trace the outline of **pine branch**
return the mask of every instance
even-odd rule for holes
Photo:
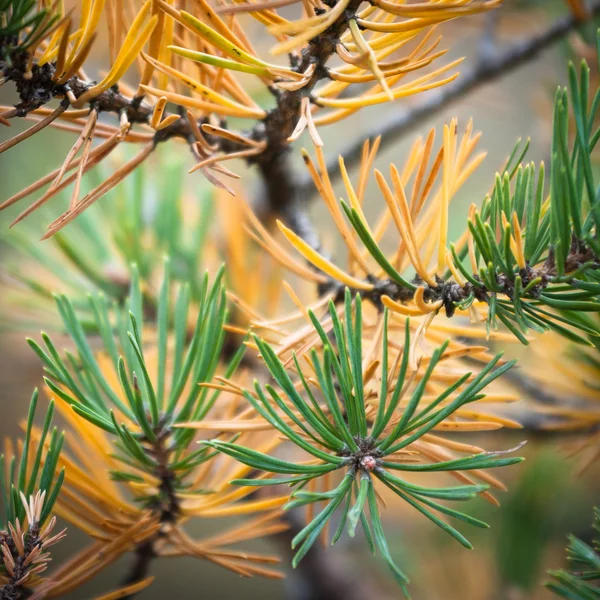
[[[499,293],[488,289],[484,283],[479,288],[468,282],[462,286],[451,280],[445,281],[439,278],[437,287],[432,287],[417,276],[411,281],[417,288],[424,288],[424,298],[426,302],[437,302],[441,300],[448,317],[452,317],[458,304],[472,295],[479,301],[489,303],[490,295]],[[358,295],[383,310],[382,296],[389,296],[392,300],[405,303],[414,299],[417,290],[405,287],[390,278],[382,279],[370,275],[367,280],[374,285],[373,289],[368,291],[351,288],[353,295]],[[533,287],[531,297],[537,296],[551,283],[557,272],[554,256],[551,252],[547,260],[537,268],[527,267],[519,272],[525,287],[539,278],[540,282]],[[593,251],[574,239],[569,253],[566,258],[564,272],[573,272],[583,266],[590,270],[600,269],[600,264],[596,259]],[[320,286],[321,293],[334,292],[334,302],[339,303],[343,301],[346,285],[328,277],[328,282]],[[513,297],[514,284],[503,275],[498,273],[495,283],[509,299]],[[481,281],[479,277],[473,276],[477,281]]]
[[[516,164],[497,179],[491,202],[487,198],[482,211],[487,215],[478,222],[481,230],[472,232],[485,265],[478,274],[476,266],[472,274],[466,273],[466,281],[462,282],[439,271],[434,282],[415,266],[418,274],[409,282],[398,273],[375,246],[369,252],[384,270],[387,278],[367,274],[359,283],[350,283],[327,268],[327,258],[312,261],[307,253],[300,248],[301,241],[294,245],[326,281],[320,284],[320,293],[333,292],[334,302],[342,301],[346,285],[350,285],[352,293],[382,309],[382,298],[406,305],[420,295],[419,302],[444,308],[447,316],[452,317],[457,307],[474,300],[490,305],[488,324],[494,325],[497,312],[499,317],[524,344],[528,342],[523,335],[529,327],[548,323],[569,337],[570,333],[558,324],[552,325],[545,313],[532,321],[520,308],[521,297],[559,309],[586,310],[587,306],[561,302],[554,302],[550,291],[550,299],[546,300],[547,287],[559,282],[578,288],[577,278],[598,270],[600,266],[596,244],[581,227],[581,214],[576,211],[572,217],[576,232],[553,231],[550,242],[540,238],[536,247],[545,247],[544,256],[534,253],[530,247],[517,262],[519,269],[514,269],[514,257],[509,250],[505,258],[492,232],[497,230],[501,214],[506,221],[513,216],[523,223],[523,194],[519,193],[519,202],[510,199],[510,183],[527,148]],[[577,23],[573,16],[560,20],[542,34],[515,46],[499,56],[486,52],[480,65],[456,87],[442,93],[443,101],[435,100],[441,106],[451,99],[537,55],[540,50],[572,29]],[[562,131],[567,109],[566,90],[557,95],[555,114],[553,152],[566,165],[572,162],[565,147],[558,145],[556,131]],[[318,250],[319,242],[306,214],[293,213],[292,229],[301,223],[301,231],[295,231],[313,249]],[[366,246],[376,245],[358,212],[341,202],[348,220]],[[562,207],[555,176],[559,169],[558,163],[552,165],[553,227],[565,219],[556,216]],[[582,68],[582,91],[578,90],[577,78],[574,71],[570,72],[572,93],[585,95],[585,64]],[[350,161],[344,156],[346,166],[364,152],[362,143],[359,152],[350,151]],[[454,267],[465,270],[461,263],[467,251],[463,247],[463,256],[454,258]],[[509,301],[508,313],[504,306],[497,308],[498,294]],[[327,169],[329,182],[337,172],[337,166]],[[600,1],[593,6],[594,14],[600,13]],[[491,222],[486,233],[482,223],[489,218]],[[595,194],[588,189],[594,184],[590,178],[587,193],[590,198]],[[538,182],[538,190],[543,188],[543,175]],[[412,125],[415,119],[410,117],[405,123]],[[579,200],[573,196],[569,202],[577,204]],[[497,199],[506,196],[501,207]],[[503,245],[511,238],[503,235]],[[476,229],[474,220],[468,224]],[[516,321],[516,326],[506,321]],[[579,112],[579,105],[572,109]],[[593,120],[586,114],[583,118]],[[579,336],[578,341],[585,343]]]
[[[521,66],[538,58],[541,53],[579,27],[581,23],[572,13],[553,22],[549,27],[529,38],[515,42],[497,53],[486,52],[476,66],[453,82],[436,91],[432,91],[409,110],[398,115],[395,111],[389,120],[375,127],[358,141],[354,141],[346,148],[329,158],[327,167],[330,179],[334,182],[340,178],[338,154],[343,155],[348,171],[360,161],[364,139],[374,139],[381,135],[380,150],[394,143],[404,135],[460,99],[481,87],[512,72]],[[287,163],[283,154],[279,161],[270,163],[267,170],[261,168],[264,188],[256,204],[259,210],[279,214],[292,230],[317,251],[320,247],[319,238],[307,212],[308,203],[316,190],[310,174],[306,172],[297,177]],[[592,18],[600,14],[600,0],[590,6],[589,13]],[[266,197],[268,202],[261,202],[262,197]]]
[[[339,153],[344,157],[346,166],[349,170],[360,161],[364,139],[374,139],[381,135],[380,150],[396,142],[404,135],[459,100],[483,86],[504,76],[539,57],[542,52],[581,26],[581,22],[572,13],[557,20],[547,28],[528,38],[513,43],[495,53],[485,52],[481,59],[471,70],[464,73],[455,81],[435,91],[431,91],[410,109],[399,114],[394,110],[390,119],[374,127],[357,141],[355,140]],[[312,196],[315,191],[313,181],[306,173],[298,182],[300,196]],[[328,160],[327,166],[331,180],[339,180],[340,174],[337,153]],[[600,1],[596,0],[589,8],[590,18],[600,15]]]
[[[12,66],[0,60],[0,71],[8,81],[13,81],[20,100],[8,117],[25,117],[31,112],[45,105],[55,98],[65,98],[69,92],[76,99],[81,96],[91,87],[91,83],[74,76],[66,83],[58,86],[52,79],[55,72],[55,63],[47,63],[41,67],[34,63],[29,76],[26,69],[27,55],[19,50],[11,57]],[[142,97],[127,98],[115,86],[97,96],[89,103],[90,109],[95,108],[101,113],[125,114],[131,124],[148,124],[154,108],[144,103]],[[155,138],[157,142],[177,137],[192,143],[193,133],[186,117],[182,116],[179,120],[155,134]]]
[[[346,10],[328,29],[311,41],[302,52],[301,57],[292,69],[300,73],[305,72],[312,64],[316,65],[312,76],[301,89],[293,91],[270,90],[276,97],[276,106],[245,135],[250,139],[266,142],[265,150],[248,161],[258,166],[266,186],[266,201],[270,213],[289,214],[289,222],[295,222],[288,208],[296,205],[297,191],[293,176],[286,157],[290,144],[288,140],[299,119],[302,99],[310,96],[316,84],[327,77],[326,64],[333,53],[341,35],[347,30],[349,23],[364,0],[351,0]],[[27,65],[28,55],[22,49],[16,49],[8,62],[0,60],[0,74],[14,83],[20,99],[14,110],[3,117],[23,117],[54,99],[70,97],[72,101],[78,99],[92,87],[92,83],[73,76],[67,83],[59,85],[52,80],[55,70],[55,63],[47,63],[40,67],[34,63],[30,72]],[[116,85],[87,102],[90,109],[94,108],[100,113],[113,113],[126,116],[130,124],[149,124],[153,108],[143,102],[143,96],[128,98],[119,91]],[[190,146],[196,142],[194,134],[183,107],[177,107],[180,118],[154,135],[154,145],[175,138],[184,139]],[[244,149],[240,144],[217,138],[209,141],[218,144],[220,150],[230,153]]]
[[[160,481],[159,489],[160,495],[155,498],[156,502],[151,506],[152,510],[160,514],[160,523],[166,524],[175,522],[180,512],[180,502],[173,484],[177,477],[169,465],[169,456],[170,452],[168,448],[171,432],[170,428],[161,426],[155,431],[156,441],[149,446],[148,453],[155,461],[158,466],[155,474]],[[134,559],[127,574],[121,583],[122,587],[140,582],[148,576],[151,564],[156,557],[155,544],[163,535],[160,529],[153,537],[139,544],[135,550]],[[137,594],[130,594],[124,598],[130,599]]]

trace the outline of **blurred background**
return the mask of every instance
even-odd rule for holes
[[[510,491],[502,494],[500,509],[478,500],[468,510],[492,524],[491,530],[467,532],[476,549],[471,552],[457,545],[438,528],[396,501],[386,512],[387,534],[393,554],[411,577],[413,598],[420,600],[540,600],[553,597],[543,587],[547,569],[564,566],[566,535],[571,532],[587,540],[591,533],[592,508],[600,502],[600,466],[597,461],[581,472],[578,458],[568,458],[574,436],[545,431],[532,422],[522,431],[487,433],[483,442],[486,448],[509,448],[526,438],[526,462],[501,474]],[[461,129],[472,116],[476,130],[484,132],[479,147],[488,151],[487,159],[461,190],[451,212],[455,234],[462,231],[470,202],[481,202],[518,138],[531,138],[528,160],[548,160],[553,97],[557,84],[566,84],[567,60],[581,56],[583,45],[575,34],[504,77],[495,80],[447,106],[380,153],[375,165],[383,169],[391,160],[401,165],[415,137],[458,116]],[[206,562],[179,558],[156,561],[151,570],[158,578],[139,598],[210,598],[320,600],[308,591],[307,580],[320,571],[291,573],[285,581],[245,580]],[[544,29],[568,10],[563,0],[506,0],[495,16],[468,18],[440,27],[451,57],[466,56],[462,68],[467,72],[483,55]],[[36,335],[44,324],[32,318],[28,332],[10,321],[14,304],[3,301],[9,292],[8,284],[0,281],[0,436],[17,436],[33,387],[41,384],[41,369],[37,359],[24,340],[25,335]],[[5,199],[59,165],[76,135],[48,128],[13,151],[0,156],[0,200]],[[324,557],[338,573],[351,572],[369,585],[371,600],[400,597],[384,566],[365,552],[362,540],[344,540]],[[328,157],[342,151],[348,142],[363,136],[391,113],[401,114],[425,99],[426,95],[364,110],[349,120],[321,130]],[[0,253],[2,263],[29,269],[32,262],[22,261],[12,242],[20,227],[9,231],[8,225],[22,207],[0,214]],[[535,382],[520,390],[524,403],[545,392],[543,364],[515,343],[506,348],[507,354],[541,371]],[[132,557],[126,557],[71,597],[87,598],[120,581]],[[181,161],[187,169],[193,165],[186,146],[172,144],[151,158],[150,169],[160,170],[165,161]],[[212,193],[199,172],[185,178],[185,191],[193,199]],[[127,193],[127,182],[105,197],[89,212],[109,219],[114,197]],[[51,214],[58,214],[58,207],[35,214],[27,225],[29,234],[41,236]],[[56,549],[55,561],[86,543],[83,536],[71,528],[67,540]],[[232,168],[241,175],[244,189],[250,195],[258,188],[254,173],[241,163]],[[260,542],[261,547],[277,550],[288,560],[289,538]],[[88,64],[88,71],[103,68],[102,43],[96,43],[97,54]],[[317,223],[327,222],[317,200],[311,205]],[[0,104],[9,104],[13,99],[7,85],[0,89]],[[380,200],[374,189],[367,193],[367,211]],[[336,251],[325,225],[320,233],[326,247]],[[212,525],[203,522],[189,524],[192,535]],[[468,442],[478,444],[481,436],[471,436]],[[40,246],[41,252],[54,242],[48,240]],[[10,134],[1,128],[0,142]],[[22,125],[14,123],[10,136]],[[296,145],[310,142],[303,137]],[[35,271],[26,274],[35,279]]]

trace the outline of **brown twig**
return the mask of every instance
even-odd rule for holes
[[[153,442],[146,442],[146,450],[155,462],[157,466],[154,475],[160,480],[159,493],[152,501],[150,508],[159,516],[161,524],[170,524],[176,521],[180,511],[180,502],[174,486],[176,477],[170,466],[170,429],[161,423],[155,430],[156,440]],[[137,546],[133,563],[122,582],[123,587],[138,582],[147,577],[152,562],[156,556],[155,547],[157,541],[165,535],[161,528],[154,536]],[[133,598],[134,594],[125,597],[128,599]],[[135,378],[133,385],[137,386]]]
[[[299,90],[273,91],[276,96],[276,106],[245,135],[248,139],[265,144],[264,151],[248,158],[248,163],[257,164],[266,183],[266,199],[269,213],[282,214],[290,213],[288,221],[293,225],[302,219],[294,219],[288,207],[295,205],[296,194],[293,183],[294,179],[286,155],[290,145],[288,139],[294,130],[300,115],[303,100],[309,97],[316,84],[327,76],[325,65],[334,52],[340,37],[348,27],[349,20],[353,18],[363,0],[351,0],[346,10],[331,26],[308,44],[298,59],[294,69],[300,73],[311,73],[306,84]],[[34,64],[31,70],[26,69],[28,63],[26,53],[21,54],[12,55],[10,67],[0,61],[0,70],[7,80],[14,82],[21,101],[15,108],[15,116],[23,117],[57,97],[78,99],[87,93],[90,83],[74,76],[64,83],[58,84],[54,81],[55,65],[48,63],[41,67]],[[149,124],[154,108],[144,104],[142,97],[127,98],[115,86],[90,100],[89,105],[98,111],[125,115],[130,124]],[[182,138],[191,146],[196,142],[194,123],[190,124],[186,112],[181,110],[179,119],[154,134],[154,142],[158,143],[173,138]],[[218,137],[219,148],[228,153],[244,150],[244,146]]]

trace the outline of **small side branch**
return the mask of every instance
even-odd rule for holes
[[[170,524],[175,522],[180,511],[179,500],[175,488],[175,477],[169,465],[169,444],[170,432],[169,428],[162,424],[155,429],[156,441],[152,443],[148,442],[147,449],[148,454],[153,458],[157,465],[155,476],[160,480],[159,493],[150,503],[149,507],[159,515],[161,524]],[[126,576],[121,583],[124,587],[141,581],[147,577],[152,562],[156,557],[155,545],[165,534],[160,529],[157,534],[138,545],[135,551],[133,562]],[[125,597],[129,599],[133,598],[135,593]]]
[[[151,539],[138,546],[135,552],[133,562],[126,576],[121,583],[124,587],[141,581],[147,577],[152,561],[155,557],[154,546],[154,540]],[[133,596],[129,596],[126,598],[130,598]]]

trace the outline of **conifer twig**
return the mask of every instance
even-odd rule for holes
[[[557,20],[546,28],[530,37],[516,41],[494,54],[488,53],[469,71],[462,73],[458,79],[444,86],[437,91],[432,91],[426,96],[421,96],[419,102],[405,112],[392,111],[391,116],[388,120],[379,123],[357,141],[354,141],[345,148],[331,156],[327,164],[331,180],[336,180],[340,177],[338,154],[344,156],[346,166],[349,170],[360,160],[364,139],[374,139],[381,135],[381,149],[395,142],[404,135],[466,95],[491,82],[506,75],[538,57],[541,53],[576,29],[581,23],[572,13]],[[311,196],[314,192],[314,185],[309,175],[305,174],[298,182],[298,192],[300,196]],[[600,1],[597,0],[590,5],[589,12],[591,18],[600,15]]]
[[[487,53],[474,68],[426,99],[421,101],[408,111],[399,115],[395,114],[386,122],[375,127],[365,137],[370,140],[381,136],[380,149],[396,141],[403,135],[452,103],[483,85],[509,73],[520,66],[538,57],[540,53],[581,25],[581,21],[572,13],[557,20],[544,30],[526,39],[516,42],[494,55]],[[316,190],[312,178],[308,172],[296,180],[288,167],[287,173],[281,168],[263,181],[266,188],[265,196],[272,198],[277,191],[288,199],[284,204],[268,203],[271,209],[276,207],[281,217],[296,234],[315,250],[320,248],[319,236],[310,220],[307,210],[308,202]],[[364,137],[359,142],[353,142],[345,149],[332,155],[327,162],[327,171],[332,182],[340,177],[338,154],[343,156],[348,171],[361,160]],[[383,294],[390,295],[389,281],[381,280],[375,287],[372,294],[375,301]],[[600,15],[600,1],[596,0],[589,8],[590,17]],[[324,289],[331,289],[333,282],[324,285]],[[401,300],[410,299],[402,296]],[[406,295],[407,289],[401,292]]]

